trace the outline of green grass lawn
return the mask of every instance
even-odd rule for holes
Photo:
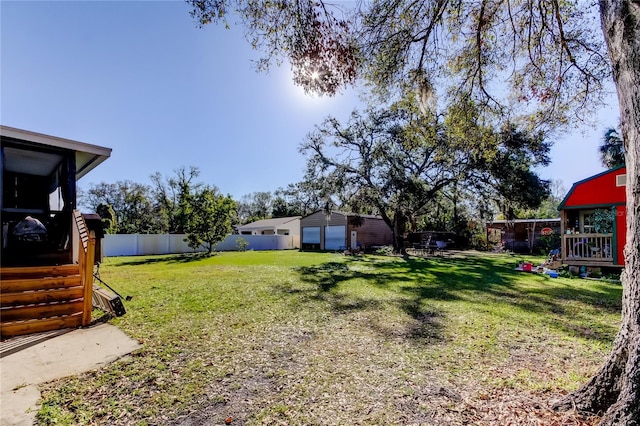
[[[519,258],[507,255],[473,254],[425,259],[375,256],[347,257],[338,254],[275,251],[218,254],[212,257],[174,256],[110,258],[101,266],[101,278],[132,300],[126,303],[127,315],[109,320],[144,345],[141,350],[98,371],[54,382],[46,387],[38,420],[42,424],[224,424],[226,418],[233,424],[496,424],[507,418],[524,425],[561,417],[548,409],[548,401],[576,387],[596,371],[610,347],[620,319],[620,284],[542,276],[512,271]],[[574,424],[591,420],[576,417]]]

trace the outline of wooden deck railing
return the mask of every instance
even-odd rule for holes
[[[93,271],[95,259],[95,235],[94,231],[89,231],[83,217],[79,210],[74,210],[74,221],[79,235],[78,254],[78,261],[83,289],[83,305],[82,326],[90,325],[91,319],[93,288]]]
[[[563,235],[563,251],[562,255],[563,259],[567,259],[604,262],[613,262],[613,234],[594,234],[573,234]]]
[[[78,264],[73,264],[54,266],[34,266],[4,267],[0,268],[0,337],[4,338],[46,331],[90,325],[91,319],[93,283],[93,271],[95,252],[95,235],[88,231],[82,215],[78,211],[74,211],[75,225],[78,231]]]

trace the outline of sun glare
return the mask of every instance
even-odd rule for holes
[[[291,94],[293,98],[305,104],[318,104],[323,102],[324,97],[320,96],[315,93],[305,93],[304,89],[300,86],[293,83],[293,74],[291,70],[286,70],[283,74],[283,84]],[[320,78],[320,74],[318,72],[314,72],[312,75],[313,80]]]

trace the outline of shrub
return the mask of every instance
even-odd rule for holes
[[[240,237],[236,239],[236,244],[235,244],[238,251],[246,251],[246,249],[249,244],[249,242],[245,239],[241,237]]]
[[[378,248],[375,252],[375,254],[383,256],[390,256],[394,253],[393,246],[385,246]]]

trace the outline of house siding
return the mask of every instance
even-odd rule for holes
[[[291,235],[300,236],[300,217],[289,217],[287,218],[280,218],[261,220],[242,225],[237,227],[238,233],[242,235],[272,235],[276,234],[281,235]]]
[[[564,200],[561,204],[561,209],[577,208],[584,208],[608,205],[626,204],[626,191],[625,186],[616,186],[616,176],[626,174],[626,167],[621,168],[613,169],[574,184]]]
[[[364,248],[368,248],[374,246],[390,245],[393,244],[393,236],[391,230],[383,220],[379,218],[364,218],[363,224],[359,227],[349,224],[347,228],[347,232],[348,246],[351,247],[351,231],[357,231],[357,242]]]
[[[300,219],[301,235],[304,235],[304,227],[320,227],[320,244],[318,249],[325,250],[325,226],[345,226],[344,247],[351,247],[351,231],[357,231],[357,241],[361,247],[367,248],[373,246],[378,246],[392,244],[393,240],[391,231],[381,218],[363,216],[364,221],[362,225],[357,227],[350,223],[350,218],[357,215],[338,212],[333,212],[328,220],[324,212],[318,211]],[[301,243],[301,249],[317,249],[315,248]]]
[[[617,184],[618,176],[626,174],[626,168],[622,166],[596,175],[575,183],[559,207],[562,215],[562,233],[564,234],[567,230],[575,227],[572,220],[570,224],[570,218],[574,217],[582,211],[610,207],[615,209],[615,216],[613,234],[613,244],[616,248],[613,252],[613,265],[624,266],[624,247],[626,243],[626,186]],[[563,240],[563,253],[565,252],[564,239]],[[569,259],[562,259],[566,262]]]
[[[495,244],[505,243],[505,249],[520,253],[530,252],[532,248],[538,247],[542,229],[549,228],[557,235],[561,235],[561,219],[550,220],[540,219],[533,221],[534,220],[520,221],[516,220],[509,222],[493,222],[487,223],[487,237],[489,242]],[[533,236],[533,242],[529,241],[529,236]]]

